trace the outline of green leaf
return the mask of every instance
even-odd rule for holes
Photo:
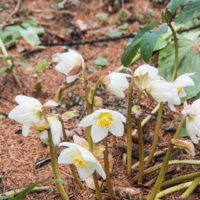
[[[49,180],[47,179],[43,180],[41,180],[34,183],[33,183],[26,188],[17,195],[17,196],[10,198],[10,200],[21,200],[25,198],[27,194],[29,194],[37,185],[42,184],[47,181]]]
[[[166,33],[168,29],[167,25],[165,25],[158,28],[158,29],[152,32],[147,32],[143,35],[140,47],[141,55],[143,59],[147,62],[149,62],[149,60],[153,53],[154,48],[156,45],[156,43],[158,39],[162,34]]]
[[[68,184],[65,180],[59,179],[54,179],[55,182],[65,184],[65,185]]]
[[[185,90],[188,95],[187,98],[188,99],[197,95],[200,91],[200,78],[199,80],[200,74],[200,53],[198,49],[198,45],[200,44],[200,39],[197,39],[193,41],[182,38],[178,40],[179,50],[179,64],[178,68],[177,75],[178,76],[182,74],[191,72],[195,72],[195,73],[192,77],[193,80],[195,84],[195,86],[186,87]],[[158,67],[160,75],[162,75],[166,80],[170,81],[174,63],[174,54],[175,56],[174,44],[172,43],[173,44],[169,45],[160,51],[158,59],[158,63],[159,67]]]
[[[186,129],[186,123],[184,123],[179,133],[179,136],[182,137],[188,137],[189,135]]]
[[[2,67],[4,68],[0,68],[0,74],[6,72],[8,69],[8,67]]]
[[[198,0],[192,0],[194,1],[189,1],[189,3],[185,6],[183,10],[182,9],[176,17],[175,17],[173,21],[177,23],[185,23],[189,21],[191,19],[195,17],[199,14],[200,10],[200,1]]]
[[[127,23],[124,24],[117,27],[121,30],[126,30],[128,28],[129,24]]]
[[[34,28],[30,26],[31,27],[26,28],[28,29],[20,28],[20,29],[19,31],[21,35],[27,42],[33,46],[39,45],[40,44],[40,40],[37,34],[37,33]]]
[[[98,19],[106,20],[108,18],[108,14],[106,13],[97,13],[96,16],[97,20]]]
[[[109,30],[108,35],[111,37],[117,37],[122,35],[123,33],[118,30],[119,29],[114,29],[110,31]]]
[[[106,58],[102,57],[98,57],[94,62],[94,64],[95,64],[99,66],[105,66],[109,64],[109,63]]]
[[[46,68],[48,66],[49,62],[47,59],[42,59],[42,61],[41,59],[37,65],[36,65],[34,69],[34,73],[39,72],[37,73],[42,73]]]
[[[189,0],[171,0],[167,6],[171,11],[173,15],[174,14],[175,14],[178,8],[179,8],[189,2],[187,1]]]
[[[137,34],[134,38],[131,44],[128,45],[124,51],[124,52],[121,59],[122,64],[127,67],[131,64],[131,62],[138,51],[140,47],[140,44],[142,36],[146,33],[145,32],[152,30],[153,28],[159,24],[159,20],[156,20],[147,25],[140,31]]]

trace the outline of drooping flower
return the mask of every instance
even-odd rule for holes
[[[28,136],[30,127],[33,122],[39,122],[40,120],[41,112],[42,108],[42,104],[36,99],[35,98],[22,95],[17,95],[15,99],[15,101],[20,105],[18,105],[9,113],[8,117],[20,123],[22,123],[22,132],[23,136]]]
[[[96,143],[100,141],[105,138],[108,134],[109,130],[113,135],[118,136],[122,136],[124,133],[124,127],[123,122],[127,121],[126,120],[124,116],[118,112],[117,111],[113,111],[106,109],[100,109],[83,118],[79,124],[79,127],[85,127],[92,126],[91,129],[91,136],[94,142]]]
[[[56,146],[61,142],[62,134],[62,127],[61,123],[57,117],[55,116],[49,116],[47,117],[51,132],[54,145]],[[48,134],[47,130],[40,132],[40,138],[41,140],[45,140],[48,139]]]
[[[106,88],[112,93],[118,97],[121,98],[125,97],[124,91],[129,87],[129,83],[127,79],[128,78],[132,77],[128,74],[116,72],[113,72],[103,78],[102,81],[104,85],[105,83]]]
[[[71,83],[72,82],[78,78],[82,67],[84,63],[83,57],[77,52],[73,50],[69,49],[68,52],[62,53],[58,53],[53,56],[53,61],[58,63],[55,67],[55,69],[59,72],[64,73],[67,77],[66,76],[66,81],[67,83]]]
[[[146,89],[147,85],[150,81],[157,80],[163,79],[162,78],[158,73],[158,69],[154,67],[147,64],[144,64],[140,66],[135,70],[134,75],[135,83],[139,89],[140,88],[142,90]]]
[[[158,102],[166,102],[170,101],[170,103],[172,103],[176,105],[179,105],[181,102],[179,97],[178,94],[177,90],[173,83],[165,81],[166,80],[153,80],[155,81],[150,81],[147,86],[146,91]]]
[[[194,75],[194,73],[186,73],[184,74],[183,74],[176,78],[177,79],[173,82],[176,87],[177,87],[178,93],[180,98],[185,97],[187,95],[184,89],[187,86],[193,86],[195,85],[194,82],[190,76]]]
[[[195,101],[190,105],[188,105],[186,101],[184,104],[184,110],[183,108],[182,113],[186,118],[186,129],[188,132],[193,142],[197,144],[198,143],[198,139],[200,136],[200,99],[199,99]]]
[[[98,161],[91,152],[86,149],[82,147],[77,144],[72,143],[68,142],[63,142],[65,143],[62,143],[58,146],[65,146],[70,147],[62,151],[58,158],[58,163],[63,164],[74,164],[76,167],[78,172],[81,179],[84,180],[90,176],[96,171],[101,175],[104,180],[106,177],[105,173],[103,169]]]

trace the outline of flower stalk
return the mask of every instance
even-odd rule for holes
[[[159,110],[158,110],[156,123],[154,135],[152,146],[151,146],[149,155],[145,164],[145,166],[148,166],[151,162],[153,158],[156,148],[158,142],[160,127],[161,129],[162,119],[163,107],[163,103],[160,103]]]
[[[181,196],[183,198],[188,198],[190,195],[196,188],[199,184],[200,182],[200,176],[199,176],[194,179],[194,180],[187,189]]]
[[[132,76],[131,82],[129,87],[128,102],[128,107],[126,120],[127,134],[127,171],[128,175],[131,175],[132,158],[132,103],[133,105],[132,98],[133,88],[134,80],[134,76]]]
[[[114,200],[115,198],[115,197],[112,184],[110,174],[109,160],[108,153],[108,149],[107,136],[103,141],[104,147],[105,145],[104,156],[104,168],[106,175],[106,182],[109,194],[111,199]]]
[[[50,129],[46,130],[48,131],[48,135],[49,143],[51,158],[52,167],[54,178],[54,179],[61,180],[60,174],[59,172],[57,160],[56,156],[56,152],[53,142],[52,133],[51,135],[51,131]],[[64,189],[63,184],[59,182],[55,182],[56,187],[61,196],[63,200],[69,200],[69,198],[67,194]],[[49,124],[48,121],[47,117],[45,112],[43,110],[43,115],[46,122],[47,123]]]
[[[157,179],[156,182],[153,187],[150,194],[148,195],[147,200],[154,200],[156,195],[160,189],[161,185],[163,181],[168,168],[168,164],[171,156],[171,154],[173,150],[174,145],[171,142],[170,144],[167,151],[161,168]],[[173,137],[173,139],[176,139],[178,136],[185,120],[185,118],[183,118],[178,127]]]
[[[72,173],[72,174],[80,188],[83,189],[84,188],[77,173],[75,168],[74,165],[70,164],[69,167],[70,165],[70,169]],[[64,123],[61,117],[59,115],[59,121],[61,122],[62,128],[63,137],[65,142],[69,141],[68,140],[65,130]]]

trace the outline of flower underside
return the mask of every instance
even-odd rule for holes
[[[92,165],[92,163],[88,161],[86,161],[83,159],[81,154],[80,151],[76,150],[78,151],[72,151],[70,156],[74,163],[77,168],[90,168]]]
[[[35,115],[39,118],[41,117],[41,107],[39,107],[35,106],[32,110],[32,111],[34,114]]]
[[[113,117],[112,114],[111,114],[107,112],[103,112],[99,114],[97,118],[97,122],[98,126],[104,128],[108,128],[106,129],[110,128],[113,121]]]

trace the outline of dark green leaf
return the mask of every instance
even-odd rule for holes
[[[175,14],[178,8],[179,8],[184,5],[189,1],[187,0],[171,0],[167,6],[171,11],[173,15],[174,14]]]
[[[195,0],[191,1],[192,2],[188,1],[190,2],[184,7],[184,9],[180,11],[178,15],[175,17],[173,21],[177,23],[185,23],[189,21],[191,19],[195,17],[199,14],[200,10],[200,1],[198,0],[195,1]]]
[[[42,184],[47,181],[49,180],[45,179],[45,180],[38,181],[34,183],[33,183],[26,188],[16,196],[9,199],[12,200],[21,200],[25,198],[27,194],[29,194],[37,185]]]
[[[142,36],[148,31],[152,30],[153,28],[159,24],[159,20],[156,20],[147,25],[140,31],[137,34],[134,38],[131,44],[128,45],[125,50],[122,56],[121,61],[123,65],[127,67],[127,66],[131,65],[131,62],[138,51],[140,47],[140,44]]]
[[[0,74],[6,72],[8,69],[8,67],[2,67],[4,68],[0,68]]]
[[[97,13],[96,16],[97,20],[98,19],[106,20],[108,18],[108,14],[106,13]]]
[[[188,95],[187,98],[188,99],[197,95],[200,91],[200,78],[199,80],[200,74],[200,54],[198,48],[200,42],[199,38],[193,41],[185,39],[180,39],[178,40],[179,50],[179,64],[178,68],[177,75],[178,76],[182,74],[191,72],[195,72],[195,73],[192,77],[193,81],[194,79],[195,86],[186,87],[185,90]],[[159,56],[158,62],[159,68],[159,72],[163,77],[169,81],[170,81],[173,67],[174,63],[174,54],[175,56],[174,44],[171,44],[166,47],[160,51]]]
[[[142,58],[147,62],[149,62],[149,60],[152,55],[154,49],[156,45],[156,43],[158,39],[162,34],[166,33],[168,29],[167,25],[165,25],[158,28],[158,29],[152,32],[147,32],[143,35],[140,47],[141,53]]]

